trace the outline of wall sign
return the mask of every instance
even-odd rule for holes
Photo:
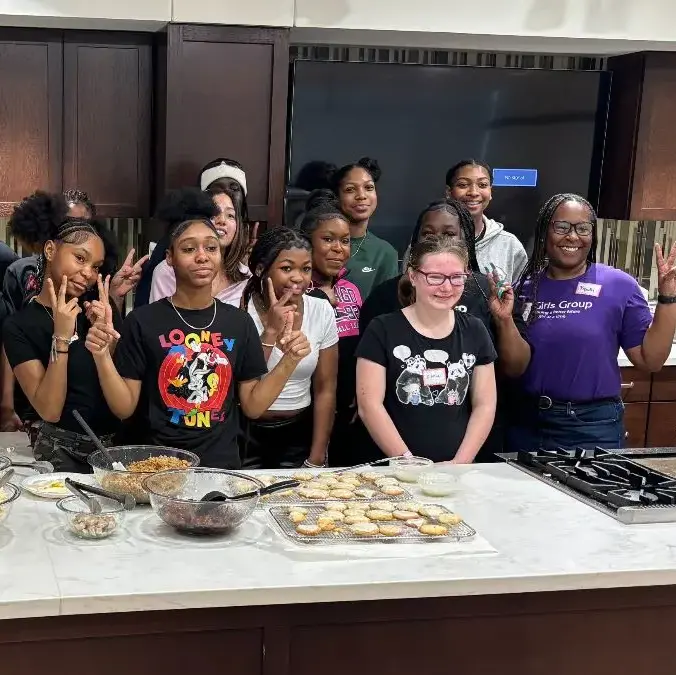
[[[493,186],[498,187],[537,187],[538,170],[534,169],[499,169],[493,169]]]

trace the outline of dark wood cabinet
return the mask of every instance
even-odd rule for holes
[[[646,447],[676,447],[676,402],[652,402],[650,406],[647,430],[646,443]]]
[[[622,400],[626,403],[641,402],[648,402],[651,398],[651,374],[633,367],[625,367],[621,369],[622,380],[621,389]]]
[[[62,93],[63,73],[61,37],[59,32],[1,29],[0,34],[0,216],[8,216],[16,203],[39,187],[57,192],[62,187]]]
[[[672,180],[676,172],[676,128],[673,123],[673,111],[676,106],[676,53],[644,52],[609,58],[608,67],[613,75],[599,205],[599,215],[605,218],[640,220],[673,220],[676,216],[676,181]]]
[[[169,25],[165,43],[158,45],[157,69],[158,133],[157,144],[158,194],[170,188],[196,184],[199,170],[208,162],[220,157],[232,158],[243,164],[247,177],[249,213],[252,219],[277,224],[282,223],[285,168],[286,123],[288,79],[288,30],[238,27],[183,25]]]
[[[67,32],[64,47],[64,120],[63,181],[64,189],[77,188],[88,192],[101,216],[136,217],[148,214],[150,209],[152,72],[152,45],[150,36],[133,35],[84,34]]]
[[[624,447],[629,448],[637,448],[646,447],[646,432],[648,419],[649,403],[629,403],[625,405],[624,416],[625,437],[624,442]]]
[[[75,188],[87,191],[99,208],[99,214],[106,217],[144,216],[150,211],[152,86],[152,37],[148,35],[65,31],[27,30],[7,28],[0,30],[0,215],[9,215],[17,202],[38,188],[54,192]]]

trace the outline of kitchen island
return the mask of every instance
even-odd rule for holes
[[[673,673],[672,627],[676,618],[676,525],[625,526],[507,465],[456,467],[462,488],[456,497],[438,501],[454,508],[497,552],[473,556],[435,556],[433,544],[425,555],[388,558],[376,553],[381,546],[364,546],[364,552],[346,557],[335,549],[293,546],[268,527],[262,514],[247,522],[233,537],[213,539],[181,536],[168,529],[146,506],[129,515],[124,533],[100,542],[79,542],[64,532],[54,504],[21,496],[0,533],[0,674],[15,675],[49,671],[50,675],[71,675],[76,663],[99,675],[176,675],[207,668],[242,675],[343,675],[348,672],[419,673],[500,673],[525,675],[650,673]]]

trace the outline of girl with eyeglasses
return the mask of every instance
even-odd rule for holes
[[[467,280],[468,248],[454,236],[436,235],[417,241],[411,251],[407,273],[400,282],[400,292],[412,296],[412,302],[400,310],[375,318],[367,328],[357,350],[357,399],[359,414],[372,439],[386,456],[423,456],[438,462],[471,463],[488,436],[493,424],[496,405],[496,384],[493,364],[497,356],[488,332],[481,321],[465,312],[451,312],[461,298]]]
[[[530,363],[520,383],[524,395],[514,407],[508,438],[510,450],[535,450],[539,448],[621,448],[623,443],[623,406],[620,396],[621,375],[618,360],[619,349],[623,349],[632,364],[641,370],[652,372],[660,370],[669,355],[676,327],[676,245],[665,261],[660,245],[655,246],[659,294],[654,319],[636,280],[624,272],[595,262],[596,240],[596,214],[586,199],[574,194],[556,194],[545,203],[538,216],[534,250],[516,292],[523,304],[523,317],[527,324],[527,338],[533,350]]]

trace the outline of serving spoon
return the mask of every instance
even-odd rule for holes
[[[124,464],[118,461],[114,461],[107,448],[103,444],[102,442],[90,427],[77,410],[72,411],[73,416],[80,425],[97,448],[104,455],[111,465],[113,470],[120,471],[126,471]]]

